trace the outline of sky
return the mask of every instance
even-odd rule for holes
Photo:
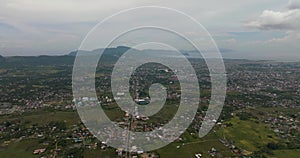
[[[0,0],[0,55],[6,56],[51,55],[56,55],[67,54],[71,51],[77,49],[86,35],[94,26],[105,18],[117,12],[134,7],[152,5],[173,8],[186,13],[193,17],[205,27],[210,33],[220,49],[229,51],[223,52],[223,57],[235,58],[276,59],[287,59],[300,60],[300,47],[299,43],[300,39],[300,0],[221,0],[163,0],[102,0]],[[134,22],[134,18],[123,19],[128,23]],[[174,19],[168,19],[168,22],[179,23]],[[153,19],[146,19],[150,21]]]

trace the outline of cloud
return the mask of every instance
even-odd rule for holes
[[[296,42],[297,44],[300,38],[300,32],[296,31],[286,31],[286,35],[283,37],[277,38],[273,38],[264,42],[264,43],[268,44],[275,43],[280,44],[278,43],[283,44],[289,44],[294,43]]]
[[[65,22],[79,22],[92,20],[96,20],[100,17],[111,11],[118,11],[115,9],[122,7],[130,6],[135,0],[119,1],[117,3],[114,1],[85,0],[63,0],[65,1],[57,0],[25,0],[27,1],[19,0],[0,0],[0,5],[1,13],[4,17],[9,18],[13,18],[14,20],[18,19],[22,19],[27,22],[34,22],[41,21],[45,23],[49,23],[58,22],[62,23]]]
[[[291,44],[300,39],[300,1],[290,0],[288,4],[285,8],[280,11],[268,10],[264,10],[259,17],[258,17],[254,20],[250,21],[245,24],[246,27],[251,28],[257,29],[263,31],[269,31],[273,32],[280,31],[284,32],[286,34],[282,37],[274,37],[270,39],[263,41],[258,41],[266,44],[270,44],[274,43],[279,44],[279,43],[284,44]]]
[[[89,30],[97,23],[106,17],[115,13],[121,10],[133,7],[149,5],[170,7],[185,12],[194,17],[209,30],[212,35],[216,38],[229,38],[219,42],[225,46],[232,47],[240,43],[239,39],[226,34],[226,32],[234,30],[234,31],[243,30],[240,26],[242,21],[250,15],[261,11],[261,9],[266,7],[277,8],[283,4],[281,0],[264,0],[263,4],[260,0],[243,1],[235,0],[229,0],[225,1],[213,0],[209,1],[189,0],[184,2],[177,0],[167,0],[163,1],[159,0],[109,0],[52,0],[0,0],[0,24],[12,26],[15,30],[4,28],[0,28],[1,39],[6,41],[6,52],[9,54],[39,54],[47,52],[55,54],[58,53],[66,53],[66,51],[76,49],[81,41]],[[182,26],[184,28],[185,24],[178,23],[177,19],[168,19],[167,22]],[[135,22],[135,17],[125,19],[121,22],[131,23]],[[156,21],[160,18],[153,17],[145,20],[152,21]],[[295,8],[294,2],[289,5],[287,8]],[[243,36],[249,39],[249,37]]]
[[[296,30],[300,29],[300,9],[287,9],[289,10],[281,11],[266,10],[255,20],[251,21],[247,23],[246,24],[245,26],[262,30]]]
[[[288,4],[288,8],[291,9],[300,9],[300,1],[298,0],[290,0]]]

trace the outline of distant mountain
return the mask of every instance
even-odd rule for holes
[[[76,56],[78,52],[79,51],[80,51],[81,56],[82,55],[92,55],[96,53],[98,53],[104,50],[104,52],[103,53],[107,55],[117,55],[117,54],[119,55],[124,53],[128,50],[132,48],[124,46],[123,46],[119,46],[115,48],[104,48],[106,49],[102,48],[93,50],[93,51],[77,50],[73,51],[68,54],[68,56]]]
[[[74,63],[75,56],[77,55],[78,51],[73,51],[66,55],[58,56],[50,56],[46,55],[36,56],[16,56],[6,57],[0,56],[0,66],[1,68],[10,67],[17,67],[15,68],[30,66],[42,66],[40,65],[47,66],[56,66],[69,65],[73,65]],[[112,62],[117,61],[120,56],[130,49],[129,47],[119,46],[121,47],[112,48],[108,48],[104,50],[104,54],[102,56],[102,62]],[[104,49],[95,49],[97,50],[89,51],[80,51],[80,55],[85,54],[90,55],[94,55],[103,50]]]
[[[6,58],[0,55],[0,61],[4,61],[5,59]]]
[[[103,51],[104,49],[103,56],[106,57],[108,59],[110,59],[122,56],[124,53],[130,49],[141,53],[144,53],[151,56],[152,54],[165,56],[174,57],[174,55],[177,56],[175,55],[173,50],[167,50],[151,49],[147,49],[139,50],[124,46],[119,46],[115,48],[105,48],[96,49],[92,51],[86,51],[80,50],[80,55],[88,56],[89,55],[94,55]],[[196,51],[180,50],[181,53],[188,58],[202,58],[202,54],[200,52]],[[234,52],[234,50],[228,49],[223,49],[221,48],[220,50],[221,54],[225,54]],[[78,50],[77,50],[69,53],[68,56],[76,56],[78,52]],[[209,53],[209,51],[205,52],[208,53]]]
[[[29,66],[48,66],[73,65],[74,63],[75,58],[79,51],[78,50],[74,51],[73,51],[66,55],[58,56],[50,56],[46,55],[36,56],[18,56],[4,57],[0,55],[0,66],[1,68],[10,67],[14,67],[19,68]],[[160,55],[164,57],[177,57],[177,55],[171,50],[161,50],[149,49],[139,50],[124,46],[117,46],[119,47],[111,48],[106,48],[96,49],[92,51],[84,51],[80,50],[80,55],[89,56],[89,55],[94,56],[103,51],[103,53],[100,59],[100,63],[107,63],[111,64],[118,61],[118,60],[125,52],[129,50],[134,51],[143,55],[151,56],[152,55],[156,55],[154,56]],[[181,51],[186,57],[191,58],[198,58],[199,56],[199,52],[191,51]],[[231,51],[229,50],[224,50],[227,51]]]
[[[79,50],[76,50],[71,52],[67,55],[70,56],[76,56],[78,51]]]
[[[0,62],[0,66],[1,68],[10,67],[17,67],[15,68],[30,66],[42,66],[40,65],[47,66],[51,66],[68,65],[72,65],[74,62],[74,57],[63,55],[65,56],[46,56],[42,55],[44,56],[17,56],[1,58],[0,59],[3,62]]]

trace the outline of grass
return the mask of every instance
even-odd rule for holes
[[[38,156],[33,155],[33,150],[37,148],[38,144],[37,140],[31,139],[26,139],[24,140],[19,141],[17,140],[16,142],[12,142],[6,147],[1,147],[0,150],[0,157],[3,158],[7,158],[11,157],[16,158],[29,158],[40,157]]]
[[[300,149],[295,149],[297,150],[293,149],[295,150],[277,150],[273,151],[274,155],[278,158],[295,158],[299,157],[300,153]]]
[[[187,158],[194,157],[194,155],[200,153],[205,157],[209,157],[209,155],[208,151],[213,147],[214,147],[224,155],[222,156],[232,156],[232,154],[230,150],[228,149],[222,144],[217,140],[211,140],[209,141],[205,141],[193,144],[183,145],[180,146],[180,144],[176,143],[171,144],[163,148],[158,150],[159,155],[163,158],[167,158],[172,157],[177,158],[175,157],[182,158]],[[180,148],[176,149],[179,144]]]
[[[203,138],[192,137],[192,136],[187,133],[186,133],[182,136],[183,138],[183,142],[187,142],[189,143],[175,142],[170,144],[158,150],[157,151],[161,158],[167,158],[172,157],[177,158],[186,158],[195,157],[195,154],[199,154],[200,153],[205,157],[210,157],[209,153],[208,152],[212,147],[216,148],[218,152],[219,152],[223,155],[221,156],[229,157],[233,156],[232,151],[231,153],[230,149],[225,146],[219,141],[217,136],[212,133],[209,134]],[[179,146],[179,148],[176,147]]]
[[[85,150],[83,154],[83,157],[92,158],[109,158],[116,157],[116,153],[115,149],[106,149],[105,151],[98,149],[96,150]]]
[[[0,120],[0,122],[7,121],[20,120],[29,122],[29,124],[36,124],[43,125],[47,124],[52,121],[64,121],[69,126],[73,125],[79,122],[80,121],[79,117],[77,113],[73,111],[56,111],[52,112],[48,111],[39,111],[35,112],[27,113],[20,115],[10,115],[2,116]]]
[[[200,153],[205,157],[209,157],[210,156],[208,152],[212,147],[216,148],[224,157],[230,157],[234,156],[230,149],[222,144],[219,140],[219,138],[223,138],[223,129],[219,127],[215,127],[216,133],[211,132],[203,138],[198,138],[197,135],[191,135],[186,132],[181,137],[182,141],[178,142],[174,142],[156,151],[162,158],[176,157],[183,158],[187,158],[194,157],[195,154]],[[239,117],[233,117],[225,123],[231,123],[232,126],[224,128],[224,132],[226,139],[233,141],[235,146],[252,152],[259,150],[259,147],[266,146],[267,143],[273,142],[277,142],[279,139],[271,129],[265,124],[253,119],[247,120],[240,120]],[[32,112],[19,115],[11,115],[1,116],[0,121],[17,120],[27,121],[31,124],[46,124],[52,121],[64,121],[69,126],[76,124],[80,120],[77,113],[73,111],[49,111],[46,110],[42,111]],[[23,158],[36,157],[32,153],[34,149],[39,147],[38,140],[32,139],[24,139],[20,141],[13,141],[6,147],[0,147],[0,157],[3,158],[8,157]],[[84,150],[84,157],[113,157],[115,154],[115,149],[109,149],[104,151],[96,149],[98,150]],[[296,157],[300,154],[300,150],[274,150],[274,155],[279,158],[288,157]],[[109,105],[105,110],[111,119],[116,119],[119,117],[124,115],[116,105]],[[262,109],[262,111],[267,111],[270,109]],[[169,111],[168,107],[165,111]]]
[[[252,152],[257,151],[259,147],[265,146],[267,144],[271,142],[277,142],[279,139],[275,134],[266,124],[253,120],[241,120],[237,117],[235,117],[228,121],[226,122],[232,124],[232,126],[224,128],[224,134],[227,140],[233,140],[235,146]],[[223,137],[223,129],[220,128],[217,132],[217,134],[221,137]]]

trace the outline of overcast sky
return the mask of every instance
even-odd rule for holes
[[[162,6],[176,9],[184,12],[190,15],[199,21],[211,34],[220,48],[232,50],[224,53],[224,57],[241,58],[265,58],[300,59],[299,49],[300,51],[300,0],[293,0],[289,1],[279,0],[190,0],[183,1],[179,0],[111,0],[107,1],[101,0],[0,0],[0,54],[7,56],[17,55],[66,54],[71,51],[77,49],[80,43],[91,28],[106,17],[111,15],[121,10],[139,6],[151,5]],[[179,23],[174,19],[169,19],[169,22]],[[123,19],[130,23],[133,19]]]

